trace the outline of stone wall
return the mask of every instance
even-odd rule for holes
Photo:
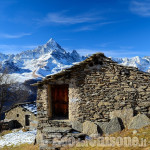
[[[43,120],[43,118],[48,119],[48,111],[49,113],[48,104],[48,85],[44,85],[38,88],[37,97],[37,102],[36,100],[37,104],[37,115],[39,122],[41,117],[41,120]]]
[[[79,104],[81,99],[80,94],[79,88],[78,88],[76,84],[76,81],[73,77],[68,84],[69,84],[69,96],[68,94],[69,98],[69,119],[70,121],[77,120],[75,119],[80,117],[80,113],[79,112],[80,108]]]
[[[19,122],[21,126],[25,127],[25,115],[30,115],[30,127],[32,128],[36,128],[37,126],[37,121],[38,121],[36,116],[32,113],[30,111],[26,110],[23,108],[19,106],[14,108],[13,108],[6,113],[5,114],[5,120],[17,120],[18,122],[18,124]]]
[[[135,114],[139,113],[143,113],[150,117],[150,76],[148,73],[144,73],[139,71],[135,68],[129,67],[125,67],[117,64],[113,62],[107,62],[103,61],[103,65],[96,65],[92,64],[84,66],[81,70],[76,72],[72,72],[72,76],[73,76],[76,84],[75,89],[78,89],[78,98],[80,99],[76,98],[76,107],[78,114],[74,113],[74,118],[78,119],[78,121],[83,122],[86,120],[93,121],[104,122],[108,122],[110,119],[110,112],[117,110],[121,110],[126,107],[127,109],[132,108]]]
[[[43,141],[45,140],[44,137],[43,128],[44,128],[46,123],[49,119],[48,120],[49,116],[50,115],[48,115],[50,111],[48,107],[49,102],[48,101],[48,85],[42,85],[44,86],[39,86],[37,92],[37,101],[36,99],[37,106],[36,104],[37,108],[37,116],[38,120],[37,133],[36,138],[37,144],[40,144],[41,146],[44,145],[45,142]]]

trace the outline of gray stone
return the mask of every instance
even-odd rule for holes
[[[121,131],[122,130],[121,127],[119,120],[116,116],[115,118],[112,118],[106,127],[106,134],[110,134]]]
[[[134,109],[138,111],[140,110],[140,107],[138,106]]]
[[[145,126],[150,125],[150,120],[146,115],[142,114],[139,114],[133,118],[129,125],[128,129],[139,129]]]
[[[111,119],[115,117],[116,117],[120,118],[123,122],[123,125],[127,128],[129,124],[130,120],[131,121],[133,117],[133,109],[131,108],[129,109],[125,108],[122,110],[115,110],[111,112],[110,113],[110,117]]]
[[[85,121],[83,124],[83,133],[84,133],[90,136],[97,135],[99,134],[98,129],[98,125],[90,121]]]
[[[108,122],[96,122],[96,123],[100,129],[100,133],[102,134],[106,134],[106,128],[108,124]]]
[[[73,129],[69,127],[47,127],[43,129],[43,132],[54,133],[67,133],[71,131]]]
[[[82,132],[83,130],[83,124],[78,121],[72,121],[71,124],[72,124],[72,128],[78,131]]]

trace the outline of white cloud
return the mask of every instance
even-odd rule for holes
[[[120,49],[125,49],[130,50],[134,48],[133,46],[120,46]]]
[[[132,12],[141,16],[149,17],[150,15],[150,0],[141,0],[143,1],[137,0],[132,0],[131,2],[130,9]]]
[[[103,43],[94,45],[101,48],[107,48],[111,46],[114,42],[105,42]]]
[[[6,38],[10,39],[21,38],[22,37],[31,35],[31,33],[24,33],[14,34],[0,33],[0,38]]]
[[[102,18],[95,13],[90,13],[78,15],[72,16],[68,15],[70,16],[65,15],[64,12],[60,12],[56,13],[48,13],[46,17],[40,20],[38,20],[39,24],[43,24],[42,25],[51,23],[60,24],[65,24],[63,25],[72,24],[87,23],[102,19]]]
[[[92,25],[90,26],[85,26],[72,30],[75,32],[86,31],[95,30],[93,26]]]
[[[111,24],[117,23],[120,21],[105,21],[107,22],[102,22],[95,24],[93,24],[86,26],[81,27],[74,30],[72,30],[76,32],[85,31],[96,30],[98,27]]]

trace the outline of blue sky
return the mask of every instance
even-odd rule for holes
[[[32,49],[39,45],[46,43],[50,38],[52,38],[68,51],[75,49],[82,54],[91,54],[97,52],[103,52],[106,56],[121,57],[144,56],[150,56],[150,0],[69,0],[4,0],[0,0],[0,53],[18,53],[24,50]]]

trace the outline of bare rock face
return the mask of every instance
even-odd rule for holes
[[[90,121],[85,121],[83,124],[83,133],[89,135],[90,136],[94,136],[99,134],[98,129],[98,125]]]
[[[132,108],[128,109],[124,108],[123,110],[115,110],[111,112],[110,113],[110,117],[111,119],[115,117],[116,117],[120,118],[123,122],[124,126],[127,128],[129,124],[129,121],[130,123],[133,118],[133,109]]]
[[[150,120],[146,115],[142,114],[139,114],[133,118],[129,125],[128,129],[139,129],[145,126],[150,125]]]
[[[110,134],[121,131],[122,129],[119,119],[116,117],[114,118],[112,118],[109,122],[106,127],[106,134]]]

